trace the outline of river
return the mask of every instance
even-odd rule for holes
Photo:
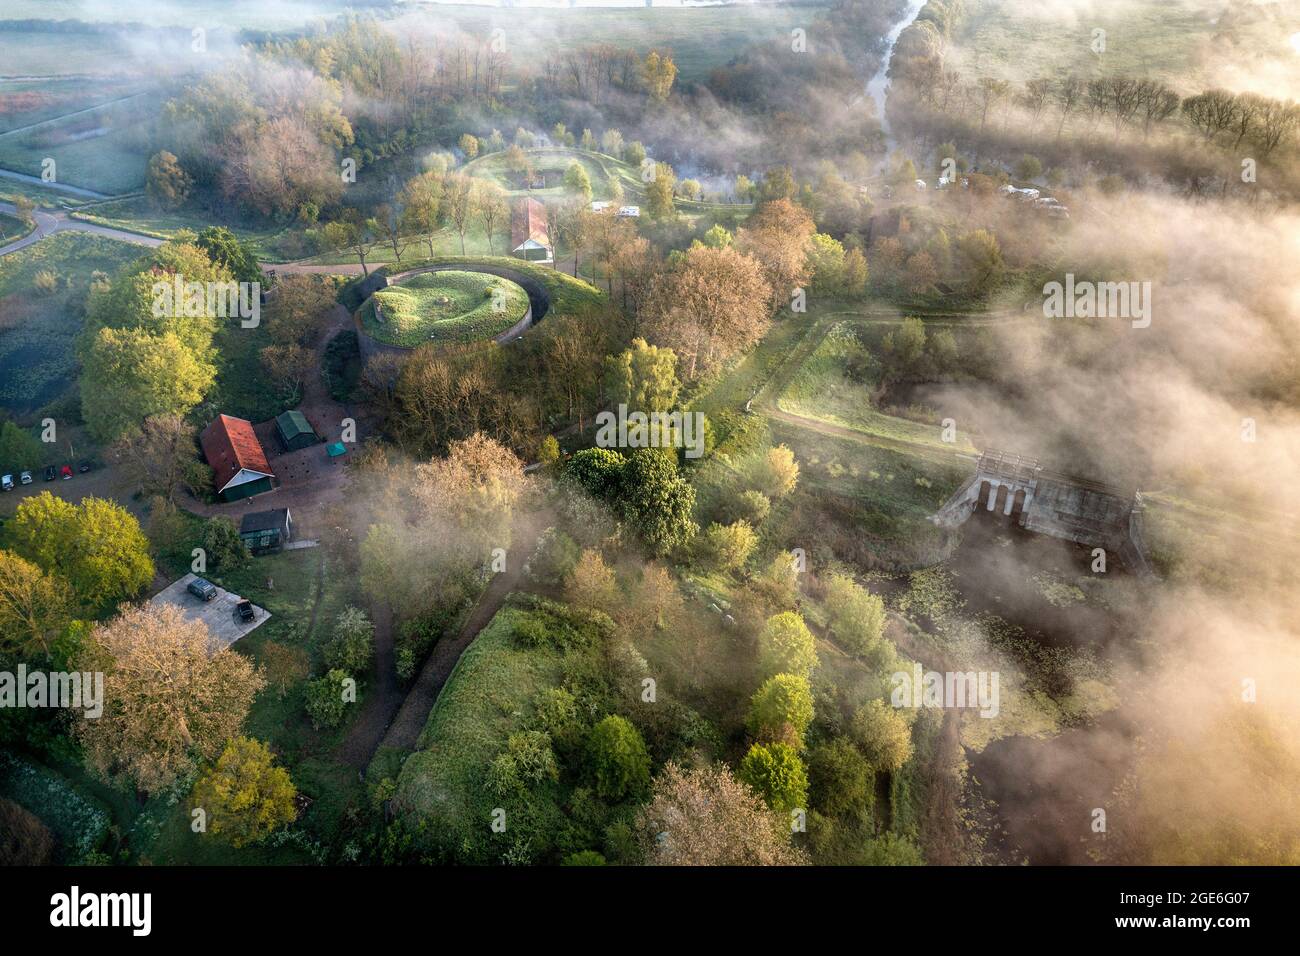
[[[888,138],[890,132],[885,108],[887,91],[889,83],[888,72],[896,43],[903,30],[915,20],[925,4],[925,0],[910,0],[905,16],[886,34],[887,49],[878,71],[868,82],[866,90],[875,103],[882,129]]]

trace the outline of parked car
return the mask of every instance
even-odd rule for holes
[[[237,603],[237,610],[240,620],[246,622],[252,622],[255,618],[255,612],[253,606],[249,600],[243,600]]]
[[[213,600],[217,595],[218,591],[217,587],[207,580],[200,578],[195,578],[187,587],[187,591],[205,602]]]
[[[70,480],[73,476],[73,472],[70,465],[65,465],[61,467],[60,473],[62,480]]]
[[[33,480],[31,472],[25,470],[20,473],[20,484],[25,485],[31,484]]]
[[[50,465],[44,469],[44,480],[48,482],[56,479],[58,472],[56,466]]]
[[[78,471],[81,473],[88,473],[92,468],[92,462],[88,460],[83,460],[78,467]]]
[[[13,490],[15,486],[13,477],[11,474],[7,474],[0,477],[0,487],[5,492]]]

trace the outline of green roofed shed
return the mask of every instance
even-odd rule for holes
[[[303,414],[297,410],[289,410],[276,417],[277,434],[284,448],[288,451],[298,450],[317,443],[318,438],[312,427]]]

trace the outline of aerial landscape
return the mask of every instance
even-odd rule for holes
[[[1300,139],[1300,3],[1265,0],[803,0],[796,2],[437,2],[4,0],[0,29],[0,864],[31,867],[729,866],[906,867],[1273,867],[1300,864]]]

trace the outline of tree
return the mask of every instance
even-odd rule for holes
[[[788,304],[795,288],[806,288],[812,273],[808,254],[815,228],[812,218],[806,209],[789,199],[782,198],[762,203],[737,233],[736,244],[740,251],[751,256],[760,263],[771,290],[771,305],[774,310]]]
[[[818,665],[815,639],[800,615],[792,610],[769,617],[759,635],[760,667],[765,675],[788,674],[808,676]]]
[[[444,179],[442,200],[443,208],[460,238],[461,254],[465,255],[465,235],[474,213],[474,180],[462,174],[451,174]]]
[[[656,102],[661,103],[667,99],[677,73],[677,68],[670,56],[652,50],[646,55],[642,68],[642,78],[651,99]]]
[[[641,735],[629,721],[619,715],[609,715],[595,725],[588,740],[588,761],[598,794],[603,798],[618,801],[628,798],[636,799],[645,794],[650,782],[650,758]]]
[[[35,204],[33,200],[26,196],[15,196],[13,203],[15,210],[15,214],[21,223],[29,227],[34,224],[34,216]]]
[[[771,809],[787,815],[797,809],[806,809],[808,785],[805,769],[796,751],[785,743],[753,744],[739,766],[737,777],[756,791]]]
[[[1015,163],[1014,172],[1016,178],[1022,181],[1033,181],[1043,174],[1043,164],[1036,156],[1025,154]]]
[[[310,671],[310,660],[305,649],[267,640],[262,646],[259,656],[262,666],[264,676],[270,687],[274,688],[282,701],[287,695],[290,687],[307,676]]]
[[[63,580],[46,572],[13,552],[0,550],[0,659],[35,660],[42,658],[48,663],[54,658],[54,644],[71,619],[73,604],[71,591]]]
[[[249,283],[260,282],[263,276],[257,257],[250,244],[240,241],[237,236],[226,227],[211,226],[206,228],[199,233],[194,244],[206,253],[209,260],[216,267],[227,270],[236,281]]]
[[[459,139],[457,144],[468,161],[473,159],[479,154],[479,141],[473,134],[465,133]]]
[[[886,615],[882,599],[858,585],[850,576],[834,572],[828,580],[825,601],[832,635],[844,648],[857,655],[863,656],[870,652],[882,638]]]
[[[347,693],[351,676],[340,669],[331,669],[321,678],[308,682],[305,693],[305,707],[314,727],[319,730],[337,727],[342,722],[348,702]]]
[[[575,452],[567,461],[565,467],[565,476],[594,497],[608,501],[616,500],[621,491],[623,474],[627,460],[615,450],[596,447]]]
[[[79,603],[95,614],[105,614],[119,602],[135,595],[152,580],[155,569],[149,554],[149,544],[136,519],[121,506],[106,500],[88,496],[77,506],[44,492],[21,501],[12,520],[4,526],[5,539],[11,550],[69,583]]]
[[[236,849],[259,842],[281,826],[292,822],[297,816],[296,800],[297,792],[285,768],[274,766],[273,757],[267,746],[258,740],[240,736],[229,741],[215,765],[198,779],[191,794],[191,806],[205,811],[209,833],[227,838]]]
[[[699,530],[692,517],[695,500],[695,489],[687,480],[679,475],[674,451],[661,448],[638,448],[631,453],[623,470],[619,500],[623,512],[653,554],[661,556],[688,542]]]
[[[78,669],[105,672],[104,713],[97,719],[77,722],[75,728],[91,767],[105,778],[128,778],[142,791],[157,792],[194,768],[197,759],[216,760],[227,741],[237,735],[255,696],[265,684],[248,658],[225,647],[214,648],[212,637],[203,622],[189,619],[178,606],[151,604],[127,607],[119,616],[95,628]]]
[[[618,158],[623,156],[624,144],[623,137],[620,131],[613,129],[609,129],[604,131],[601,137],[601,150],[608,155]]]
[[[151,203],[157,208],[169,210],[177,209],[185,203],[189,197],[193,183],[188,174],[182,169],[176,156],[168,151],[160,151],[150,158],[146,172],[146,194]]]
[[[630,165],[637,168],[641,168],[648,154],[643,144],[638,141],[632,141],[625,146],[621,151],[621,155],[624,161]]]
[[[731,245],[734,240],[733,234],[721,225],[714,223],[703,235],[699,241],[708,248],[721,249]]]
[[[728,525],[712,523],[705,534],[705,549],[711,557],[717,569],[726,572],[736,571],[743,567],[757,544],[757,536],[749,524],[741,519]]]
[[[757,261],[731,247],[714,249],[699,245],[688,250],[678,265],[654,279],[643,310],[647,339],[669,346],[685,361],[685,378],[690,381],[756,344],[769,327],[772,292]]]
[[[619,600],[613,571],[607,566],[598,551],[584,548],[568,577],[565,588],[565,599],[573,604],[610,613]]]
[[[938,272],[930,253],[922,249],[909,257],[906,264],[904,282],[908,292],[914,295],[923,295],[931,290],[938,279]]]
[[[193,493],[204,487],[207,466],[200,462],[193,430],[179,414],[150,415],[140,427],[140,431],[123,438],[109,450],[109,456],[119,468],[128,486],[145,497],[159,496],[173,503],[179,489],[188,487]]]
[[[494,255],[494,236],[504,223],[508,215],[508,208],[505,191],[498,185],[488,181],[475,179],[473,190],[473,207],[475,214],[482,225],[489,244],[489,253]]]
[[[770,498],[780,498],[790,493],[796,486],[799,474],[799,467],[791,450],[783,444],[770,449],[756,462],[752,471],[751,479],[757,489]]]
[[[669,411],[674,406],[680,387],[676,372],[677,358],[672,349],[650,345],[642,338],[635,338],[628,349],[616,356],[607,356],[605,360],[605,383],[610,402],[615,405],[624,404],[629,409],[647,413]]]
[[[592,195],[592,185],[586,169],[583,164],[575,160],[567,168],[564,177],[564,185],[567,190],[581,197],[584,202],[590,202]]]
[[[378,241],[368,224],[361,223],[345,219],[340,219],[326,224],[322,232],[326,245],[333,250],[348,250],[356,255],[365,275],[368,276],[368,265],[366,259]]]
[[[364,673],[369,667],[374,654],[374,626],[362,609],[350,606],[342,611],[334,627],[332,639],[325,647],[324,654],[327,667],[344,671],[355,676]]]
[[[872,766],[891,773],[899,769],[912,757],[912,746],[910,726],[903,715],[880,700],[876,699],[867,702],[855,713],[851,727],[853,737]]]
[[[376,207],[375,215],[366,221],[366,228],[392,250],[394,260],[400,262],[402,254],[406,248],[403,244],[403,231],[405,224],[402,212],[385,203]]]
[[[660,220],[671,218],[675,214],[674,205],[675,173],[669,164],[657,161],[654,165],[654,174],[645,185],[645,198],[648,215],[653,219]]]
[[[1004,266],[1000,246],[996,238],[986,230],[980,229],[965,234],[958,239],[957,250],[966,273],[973,289],[983,290],[1002,273]]]
[[[843,290],[845,274],[845,249],[841,243],[828,235],[817,233],[811,238],[808,256],[812,272],[812,288],[820,294],[833,295]]]
[[[843,274],[843,291],[845,295],[851,298],[861,297],[865,291],[869,276],[867,261],[860,248],[854,247],[846,252]]]
[[[211,517],[205,524],[203,538],[203,546],[208,558],[216,568],[229,572],[245,566],[251,559],[251,554],[232,519],[223,515]]]
[[[435,242],[437,233],[441,226],[443,185],[442,175],[431,172],[426,172],[409,180],[398,197],[402,213],[404,227],[407,231],[424,237],[430,258],[436,254]]]
[[[874,800],[874,776],[871,766],[846,737],[836,737],[811,749],[807,768],[813,808],[831,817],[843,817],[858,816],[870,807]]]
[[[670,761],[654,781],[651,800],[637,818],[647,863],[656,865],[739,866],[766,865],[791,865],[805,862],[802,854],[790,845],[790,822],[772,811],[746,786],[737,781],[725,766],[715,764],[688,770]]]
[[[777,674],[767,678],[752,697],[746,726],[754,736],[760,739],[778,739],[790,735],[800,741],[813,717],[813,704],[811,688],[807,677],[795,674]]]
[[[269,380],[279,388],[282,394],[291,398],[297,395],[298,391],[318,365],[316,353],[297,344],[267,345],[258,354],[261,365]]]
[[[201,401],[215,380],[215,367],[200,359],[174,333],[155,335],[140,329],[101,328],[94,336],[85,360],[82,378],[82,412],[91,433],[101,443],[112,443],[136,428],[147,418],[158,415],[184,415]]]
[[[41,443],[28,432],[11,421],[4,421],[0,426],[0,462],[4,462],[5,469],[26,470],[36,468],[43,458],[45,451]]]

